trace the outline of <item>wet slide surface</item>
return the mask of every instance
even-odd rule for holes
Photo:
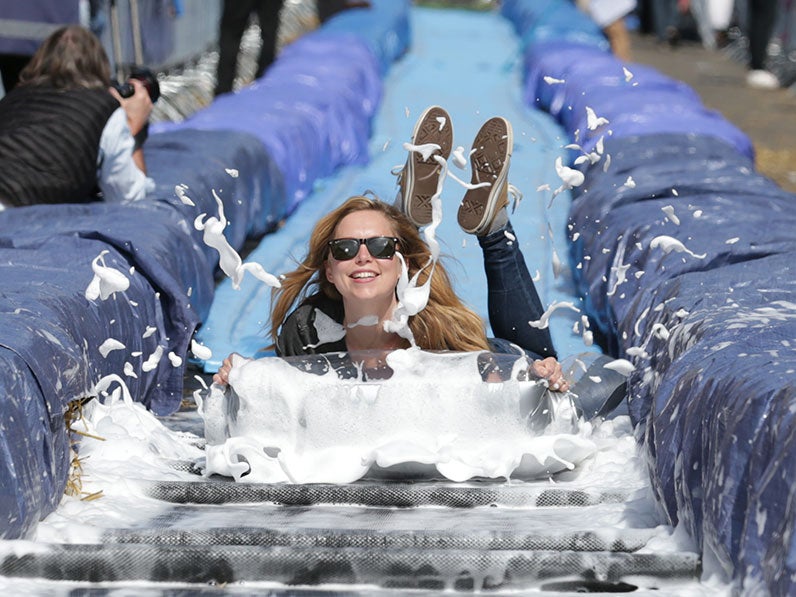
[[[396,179],[391,170],[404,164],[407,155],[402,143],[409,141],[417,117],[428,105],[439,104],[450,113],[454,132],[454,147],[463,146],[467,155],[481,123],[493,116],[502,116],[513,122],[514,146],[509,181],[525,195],[511,219],[544,306],[563,301],[579,305],[566,272],[556,278],[552,268],[558,254],[566,261],[565,221],[570,201],[569,193],[561,193],[551,202],[552,192],[562,183],[555,172],[555,159],[564,154],[567,138],[548,114],[527,108],[521,100],[519,41],[509,22],[498,14],[413,8],[410,13],[412,42],[408,53],[393,65],[384,82],[384,95],[374,123],[370,146],[370,161],[365,167],[349,166],[318,182],[314,193],[305,200],[280,230],[265,237],[259,247],[245,259],[258,262],[273,274],[288,272],[305,255],[308,235],[316,220],[350,196],[370,190],[384,200],[392,201],[397,191]],[[251,357],[271,342],[267,335],[271,288],[248,277],[237,291],[227,279],[218,288],[210,314],[197,336],[214,353],[204,366],[211,373],[231,351]],[[436,235],[459,296],[487,320],[486,285],[481,250],[475,237],[462,232],[456,221],[456,213],[465,189],[449,175],[442,193],[443,219]],[[560,357],[590,350],[572,329],[580,314],[566,308],[557,310],[550,322],[553,339]],[[449,159],[449,173],[469,183],[470,163],[462,170]],[[536,191],[545,184],[552,190]]]

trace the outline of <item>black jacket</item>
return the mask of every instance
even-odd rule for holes
[[[24,86],[16,88],[0,100],[0,201],[9,207],[45,203],[73,203],[90,201],[96,198],[97,180],[97,162],[102,131],[111,115],[121,105],[106,89],[58,90],[49,86]]]
[[[276,354],[283,357],[316,354],[322,354],[346,351],[345,338],[335,342],[318,345],[318,335],[315,327],[316,309],[321,311],[338,323],[342,324],[344,317],[344,309],[341,301],[335,301],[322,294],[317,294],[309,297],[287,317],[279,333],[276,345]]]

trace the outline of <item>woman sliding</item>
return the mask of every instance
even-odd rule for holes
[[[432,223],[432,199],[439,194],[439,186],[453,143],[453,130],[448,112],[434,105],[423,112],[414,129],[409,156],[401,175],[399,196],[395,206],[363,196],[351,197],[317,223],[310,237],[308,253],[297,269],[284,276],[271,313],[271,331],[278,356],[347,352],[353,361],[365,362],[374,351],[386,352],[415,346],[429,351],[486,351],[518,354],[518,346],[530,358],[532,373],[546,380],[552,390],[564,392],[569,389],[547,329],[533,328],[527,322],[540,319],[544,311],[508,218],[508,173],[513,144],[512,130],[509,121],[498,116],[485,122],[474,139],[471,155],[472,178],[458,211],[458,223],[468,233],[475,234],[483,251],[488,288],[489,323],[497,338],[487,339],[483,320],[457,297],[442,263],[438,262],[417,230]],[[214,377],[216,383],[227,384],[233,355],[228,356]]]

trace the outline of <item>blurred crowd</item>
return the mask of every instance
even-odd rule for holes
[[[645,34],[654,35],[660,43],[675,49],[682,43],[690,41],[700,43],[707,48],[727,51],[735,58],[748,65],[747,84],[751,87],[763,89],[774,89],[788,86],[796,82],[796,0],[639,0],[635,13],[640,31]]]
[[[774,89],[796,83],[796,0],[576,0],[576,5],[591,16],[603,30],[615,55],[623,61],[632,61],[631,43],[628,29],[638,27],[641,33],[655,36],[661,44],[674,49],[684,42],[695,41],[710,49],[730,49],[737,59],[748,64],[747,84],[751,87],[763,89]]]

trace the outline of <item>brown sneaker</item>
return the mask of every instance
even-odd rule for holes
[[[400,176],[400,207],[414,225],[420,227],[432,222],[432,210],[431,199],[436,193],[442,167],[435,158],[436,154],[447,160],[451,152],[453,141],[453,129],[450,117],[444,109],[438,106],[431,106],[424,111],[419,118],[413,131],[411,143],[416,146],[434,144],[440,147],[432,152],[410,151],[406,164]],[[428,159],[424,159],[424,154],[428,155]]]
[[[507,180],[510,158],[513,147],[513,136],[511,124],[503,117],[494,117],[485,122],[474,139],[470,158],[472,171],[471,184],[491,183],[487,186],[467,190],[458,211],[458,221],[463,230],[469,233],[480,235],[488,231],[497,213],[508,204],[508,187]]]

